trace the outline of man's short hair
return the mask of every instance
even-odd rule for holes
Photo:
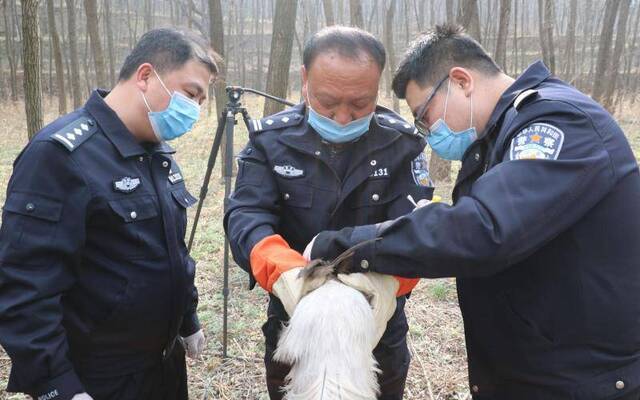
[[[152,29],[143,35],[126,58],[120,71],[118,81],[128,80],[143,63],[151,63],[158,73],[166,72],[178,69],[193,58],[205,65],[213,75],[217,74],[219,70],[216,61],[220,58],[211,48],[209,44],[201,37],[192,33],[169,28]]]
[[[501,72],[500,68],[479,43],[464,32],[463,28],[458,25],[445,24],[436,26],[433,30],[425,32],[412,42],[405,54],[403,59],[395,72],[392,84],[393,90],[397,97],[403,99],[406,95],[406,89],[409,82],[413,80],[421,87],[433,86],[439,80],[447,76],[452,67],[462,67],[476,70],[489,76],[493,76]]]
[[[360,60],[367,55],[379,68],[381,72],[384,68],[386,60],[386,53],[383,44],[373,35],[363,30],[357,28],[341,26],[331,26],[320,30],[316,33],[306,42],[303,53],[303,62],[305,69],[309,70],[315,58],[321,54],[330,51],[335,51],[341,56],[349,59]]]

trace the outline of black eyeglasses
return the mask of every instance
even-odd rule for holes
[[[439,81],[433,90],[430,94],[418,109],[414,122],[415,126],[422,135],[426,135],[430,134],[430,127],[426,125],[423,121],[424,116],[429,105],[432,100],[439,89],[448,78],[448,75]]]

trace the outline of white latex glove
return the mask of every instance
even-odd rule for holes
[[[278,279],[272,286],[272,293],[280,299],[288,315],[292,316],[295,308],[302,297],[321,286],[325,283],[329,276],[325,276],[314,278],[308,278],[304,279],[299,277],[300,272],[304,267],[296,267],[282,273]]]
[[[343,283],[361,292],[368,298],[373,311],[376,327],[376,338],[374,342],[374,348],[386,330],[387,323],[394,313],[396,308],[396,296],[399,286],[399,281],[392,276],[380,274],[375,272],[369,272],[366,273],[338,274],[337,278]]]
[[[199,358],[203,351],[205,346],[206,340],[204,333],[202,329],[193,334],[187,337],[183,338],[183,344],[189,358],[195,359]]]
[[[85,392],[86,393],[82,393],[74,395],[74,397],[72,397],[72,400],[93,400],[93,398]]]
[[[317,239],[317,234],[308,244],[305,249],[303,253],[303,256],[307,261],[311,261],[311,255],[313,247],[316,237]]]

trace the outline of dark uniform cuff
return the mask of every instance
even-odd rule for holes
[[[311,259],[321,258],[325,260],[332,260],[346,250],[357,244],[377,237],[378,229],[376,225],[368,225],[352,228],[346,228],[339,231],[327,231],[319,233],[314,242],[311,254]],[[352,272],[365,272],[370,270],[375,253],[375,242],[373,242],[361,246],[356,250],[353,261]]]
[[[60,375],[39,386],[34,393],[28,393],[36,400],[69,400],[74,397],[74,395],[85,392],[85,390],[77,375],[72,369]]]
[[[181,337],[187,337],[195,333],[201,329],[200,323],[196,312],[186,315],[182,323],[179,333]]]

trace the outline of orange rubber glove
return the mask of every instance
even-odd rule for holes
[[[279,235],[275,234],[270,236],[265,237],[254,246],[250,254],[250,263],[253,275],[259,285],[269,292],[272,292],[273,284],[277,281],[281,274],[291,269],[298,267],[304,267],[307,263],[304,257],[298,252],[290,248],[289,244]]]
[[[420,280],[419,278],[406,278],[395,276],[393,277],[399,282],[399,286],[398,290],[396,294],[397,297],[402,296],[407,294],[413,290]]]

